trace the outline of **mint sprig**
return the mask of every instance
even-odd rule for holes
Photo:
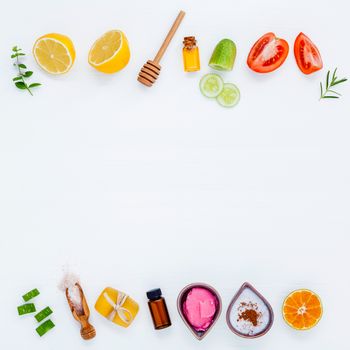
[[[25,65],[19,61],[20,56],[25,56],[25,52],[24,54],[21,49],[16,46],[15,45],[12,49],[11,59],[15,59],[15,63],[12,64],[17,68],[18,74],[12,79],[15,84],[16,87],[21,90],[26,90],[33,96],[31,89],[37,87],[42,85],[39,83],[35,83],[27,84],[25,80],[33,75],[33,72],[27,69],[26,65]]]
[[[332,88],[337,85],[345,82],[349,79],[345,78],[339,79],[336,75],[337,69],[336,67],[333,73],[330,81],[330,71],[327,72],[327,75],[325,85],[325,90],[323,87],[322,82],[320,82],[320,88],[321,92],[320,99],[330,99],[328,98],[336,99],[338,98],[342,95],[336,91],[335,92]]]

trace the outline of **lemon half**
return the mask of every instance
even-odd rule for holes
[[[64,35],[55,33],[50,33],[52,34],[47,34],[39,38],[35,43],[33,49],[33,54],[35,59],[39,66],[47,72],[56,75],[65,73],[69,71],[73,65],[76,56],[75,51],[74,45],[70,38]]]
[[[119,71],[125,67],[128,63],[130,59],[130,51],[128,41],[125,35],[122,31],[116,30],[112,30],[107,32],[102,36],[96,40],[89,52],[88,60],[89,64],[99,71],[105,73],[110,74],[115,73]]]

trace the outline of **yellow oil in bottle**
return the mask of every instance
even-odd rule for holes
[[[199,49],[197,46],[197,42],[194,36],[189,36],[191,37],[185,37],[183,43],[184,44],[183,51],[183,56],[184,70],[187,72],[192,72],[199,71],[200,69],[200,60]]]

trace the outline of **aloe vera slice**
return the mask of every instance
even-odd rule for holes
[[[36,331],[39,335],[41,337],[53,328],[55,327],[55,324],[51,321],[53,320],[49,319],[41,324],[40,326],[36,328]]]
[[[35,320],[36,318],[37,322],[40,322],[46,318],[53,313],[53,312],[50,307],[46,307],[37,314],[35,316]]]
[[[22,297],[25,302],[27,302],[32,299],[39,295],[41,293],[37,290],[39,289],[34,289],[30,291],[24,295]]]
[[[18,315],[21,316],[27,314],[36,312],[36,309],[34,304],[32,303],[26,303],[28,304],[24,304],[17,307]]]

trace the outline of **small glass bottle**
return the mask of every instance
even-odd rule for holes
[[[158,330],[166,328],[171,326],[171,322],[166,304],[165,300],[162,296],[161,289],[153,289],[146,293],[149,300],[148,304],[151,314],[155,329]]]
[[[192,72],[199,71],[200,69],[200,61],[199,50],[197,46],[197,42],[194,36],[190,36],[188,37],[184,37],[183,45],[184,44],[183,50],[183,54],[184,70],[187,72]]]

